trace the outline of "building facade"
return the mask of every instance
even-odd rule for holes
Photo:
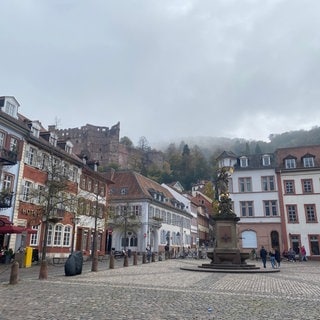
[[[114,184],[110,188],[110,214],[108,226],[110,230],[109,247],[117,250],[128,249],[139,252],[144,252],[147,246],[151,246],[152,251],[157,252],[163,252],[167,243],[173,255],[180,254],[183,249],[191,246],[191,222],[192,216],[188,211],[183,203],[174,197],[169,190],[160,185],[154,181],[143,176],[133,171],[116,171],[113,178]]]

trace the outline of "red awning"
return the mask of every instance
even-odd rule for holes
[[[10,225],[6,225],[4,226],[0,226],[0,234],[20,234],[24,232],[26,232],[29,234],[33,234],[37,233],[37,230],[36,230],[29,228],[18,226]]]
[[[37,232],[38,231],[31,228],[28,228],[20,226],[14,226],[12,222],[9,220],[7,216],[1,215],[0,218],[0,234],[20,234],[24,232],[26,232],[29,234],[36,234]]]

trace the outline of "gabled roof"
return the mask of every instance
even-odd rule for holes
[[[224,151],[217,157],[217,161],[218,160],[226,158],[231,158],[235,159],[238,157],[231,151]]]
[[[177,210],[184,210],[184,204],[175,198],[169,190],[156,182],[136,172],[129,170],[119,170],[114,173],[113,178],[114,185],[110,186],[110,201],[121,201],[144,200],[155,201],[169,207],[173,208]]]
[[[150,192],[152,190],[156,192],[161,193],[167,198],[173,198],[172,194],[165,188],[156,182],[136,172],[127,170],[121,170],[115,172],[113,178],[114,184],[111,189],[113,190],[111,196],[112,199],[122,199],[133,198],[137,199],[144,198],[153,198]],[[121,194],[121,189],[126,188],[127,190],[126,194]]]

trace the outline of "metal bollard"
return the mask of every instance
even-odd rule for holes
[[[127,254],[125,254],[124,259],[124,264],[123,265],[124,267],[128,267],[128,258]]]
[[[137,261],[137,252],[134,252],[133,255],[133,265],[137,265],[138,264]]]
[[[155,253],[152,253],[152,255],[151,262],[155,262]]]
[[[146,264],[146,253],[143,253],[142,258],[142,263],[145,264]]]
[[[18,283],[19,269],[19,263],[16,261],[14,261],[11,267],[10,281],[9,283],[13,285]]]
[[[114,269],[114,255],[112,254],[110,254],[109,268],[112,269]]]

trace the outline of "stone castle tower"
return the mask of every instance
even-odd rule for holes
[[[80,156],[87,156],[89,160],[99,161],[100,167],[106,167],[111,164],[119,164],[119,145],[120,123],[120,122],[110,128],[106,127],[96,126],[88,124],[79,128],[59,129],[55,131],[61,139],[68,139],[74,144],[73,151],[74,153]]]

